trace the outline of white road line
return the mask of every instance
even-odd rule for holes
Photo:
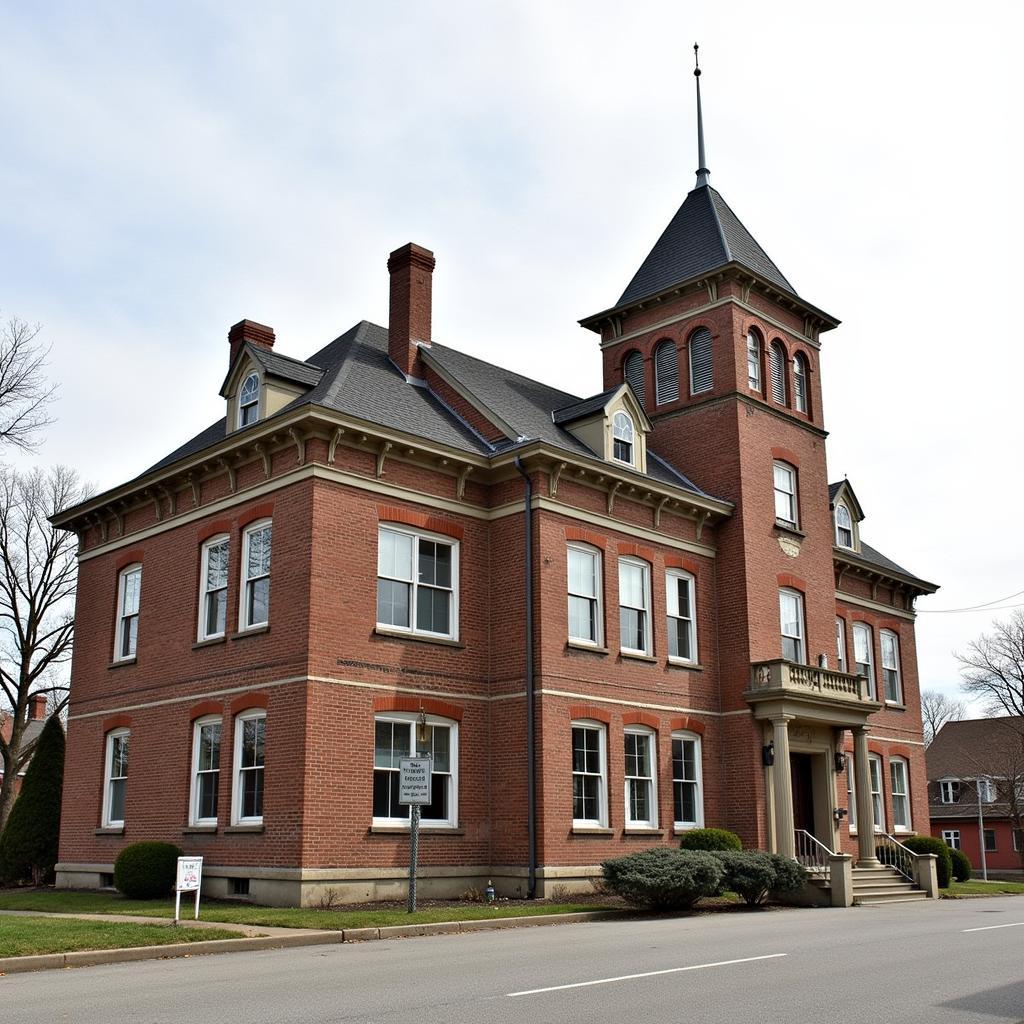
[[[1007,928],[1024,926],[1024,922],[1019,922],[1015,923],[1003,924],[998,925],[979,927],[961,930],[965,933],[993,930]]]
[[[697,970],[773,959],[787,956],[786,952],[703,964],[653,971],[589,981],[507,993],[509,998],[606,984],[642,978]]]

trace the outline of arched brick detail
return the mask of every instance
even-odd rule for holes
[[[670,728],[674,731],[679,730],[692,732],[704,736],[706,729],[705,724],[691,716],[678,716],[670,719]]]
[[[883,743],[875,740],[868,740],[868,749],[870,754],[874,754],[884,758],[885,750]]]
[[[121,713],[105,718],[102,723],[102,729],[105,734],[115,729],[124,728],[130,728],[132,723],[132,717],[125,713]]]
[[[448,536],[461,540],[464,536],[464,529],[462,525],[453,520],[419,511],[393,506],[378,505],[378,516],[380,521],[400,523]]]
[[[121,554],[115,562],[115,570],[119,572],[126,567],[132,564],[142,562],[144,555],[144,548],[134,548]]]
[[[670,554],[665,556],[665,564],[667,568],[676,568],[681,569],[695,575],[699,574],[700,568],[697,562],[689,558],[680,555]]]
[[[273,502],[264,502],[253,506],[238,516],[238,527],[243,528],[249,524],[258,520],[266,518],[272,518],[273,512]]]
[[[189,720],[192,721],[204,716],[223,713],[223,706],[220,702],[212,700],[207,700],[196,704],[189,710]]]
[[[588,544],[603,550],[607,544],[607,538],[601,535],[579,528],[568,525],[565,529],[565,536],[567,541],[575,541]]]
[[[806,593],[807,589],[807,585],[805,581],[799,577],[786,573],[777,575],[778,586],[794,589]]]
[[[627,542],[623,541],[618,543],[617,548],[619,556],[633,556],[644,560],[650,563],[654,562],[654,553],[653,549],[631,542]]]
[[[264,692],[254,692],[244,694],[235,699],[231,705],[231,711],[232,715],[236,715],[244,711],[256,708],[267,709],[269,702],[269,695]]]
[[[611,723],[611,716],[609,712],[593,705],[579,704],[574,704],[569,706],[569,717],[574,720],[579,720],[586,719],[600,721],[607,725]]]
[[[233,525],[229,519],[218,519],[203,525],[198,532],[197,537],[200,544],[210,538],[219,534],[229,534]]]
[[[897,620],[882,618],[877,620],[877,629],[886,629],[900,636],[900,624]]]
[[[795,467],[799,468],[799,459],[797,455],[789,449],[784,447],[772,447],[771,452],[773,459],[789,463]]]
[[[622,721],[624,726],[637,725],[643,725],[656,730],[660,727],[660,720],[655,716],[647,712],[636,711],[623,714]]]
[[[373,713],[394,711],[417,713],[422,709],[425,713],[461,722],[463,717],[463,709],[456,705],[434,698],[426,698],[395,696],[375,698],[373,702]]]
[[[888,757],[901,757],[908,760],[912,757],[912,751],[907,747],[899,744],[889,747],[888,752]]]

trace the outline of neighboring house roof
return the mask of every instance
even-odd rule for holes
[[[796,297],[797,292],[716,190],[707,184],[691,191],[626,288],[616,306],[622,306],[658,293],[677,284],[733,262],[737,263]]]
[[[22,743],[23,747],[36,741],[46,723],[46,719],[33,719],[27,721],[22,737]],[[9,714],[0,712],[0,734],[5,740],[9,740],[12,730],[13,720]],[[27,767],[26,763],[18,774],[23,774]],[[0,768],[0,781],[3,777],[2,766]]]

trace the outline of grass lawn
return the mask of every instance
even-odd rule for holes
[[[157,945],[242,937],[241,933],[223,929],[178,927],[174,928],[162,925],[93,921],[39,917],[4,917],[0,929],[0,957]]]
[[[410,915],[402,908],[358,910],[322,910],[311,908],[271,908],[238,903],[203,900],[199,913],[203,920],[268,927],[290,927],[334,930],[353,928],[544,915],[612,909],[597,903],[555,903],[518,901],[503,901],[492,904],[474,904],[427,906]],[[21,910],[57,913],[111,914],[173,917],[173,900],[128,900],[116,894],[95,892],[32,890],[0,890],[0,910]],[[5,917],[0,920],[4,929],[13,918]],[[184,899],[181,914],[187,914]]]
[[[940,890],[941,895],[946,898],[956,898],[960,896],[979,895],[1024,894],[1024,883],[1005,881],[992,881],[988,882],[978,879],[973,879],[966,882],[951,882],[949,887]]]

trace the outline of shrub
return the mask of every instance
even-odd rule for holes
[[[910,850],[915,853],[935,854],[937,858],[936,868],[939,888],[947,888],[950,883],[952,872],[952,862],[950,854],[950,848],[940,839],[930,836],[916,835],[900,841]]]
[[[688,831],[681,837],[680,848],[684,850],[723,851],[742,851],[742,842],[739,836],[732,832],[724,829],[710,828],[701,828]]]
[[[45,724],[39,736],[34,753],[23,780],[22,789],[12,809],[0,839],[0,882],[17,882],[29,880],[36,885],[52,882],[57,858],[65,752],[65,734],[59,718],[53,714]]]
[[[965,882],[971,880],[973,869],[970,860],[961,850],[953,849],[949,849],[952,866],[952,875],[954,880],[958,882]]]
[[[716,893],[724,875],[719,859],[707,852],[657,847],[605,862],[602,866],[605,881],[611,891],[630,903],[658,911],[664,911],[690,908],[702,897]]]
[[[714,854],[722,864],[724,872],[722,887],[737,892],[748,906],[755,906],[764,902],[770,894],[781,894],[801,891],[806,881],[807,874],[804,868],[795,861],[779,855],[756,851],[722,851]]]
[[[184,854],[179,847],[169,843],[150,841],[143,841],[126,846],[117,857],[114,867],[114,885],[121,893],[130,899],[148,899],[166,895],[172,891],[176,876],[176,859]]]
[[[809,875],[806,869],[798,862],[777,854],[770,854],[776,869],[776,878],[771,890],[771,895],[775,896],[800,892],[807,883]]]

